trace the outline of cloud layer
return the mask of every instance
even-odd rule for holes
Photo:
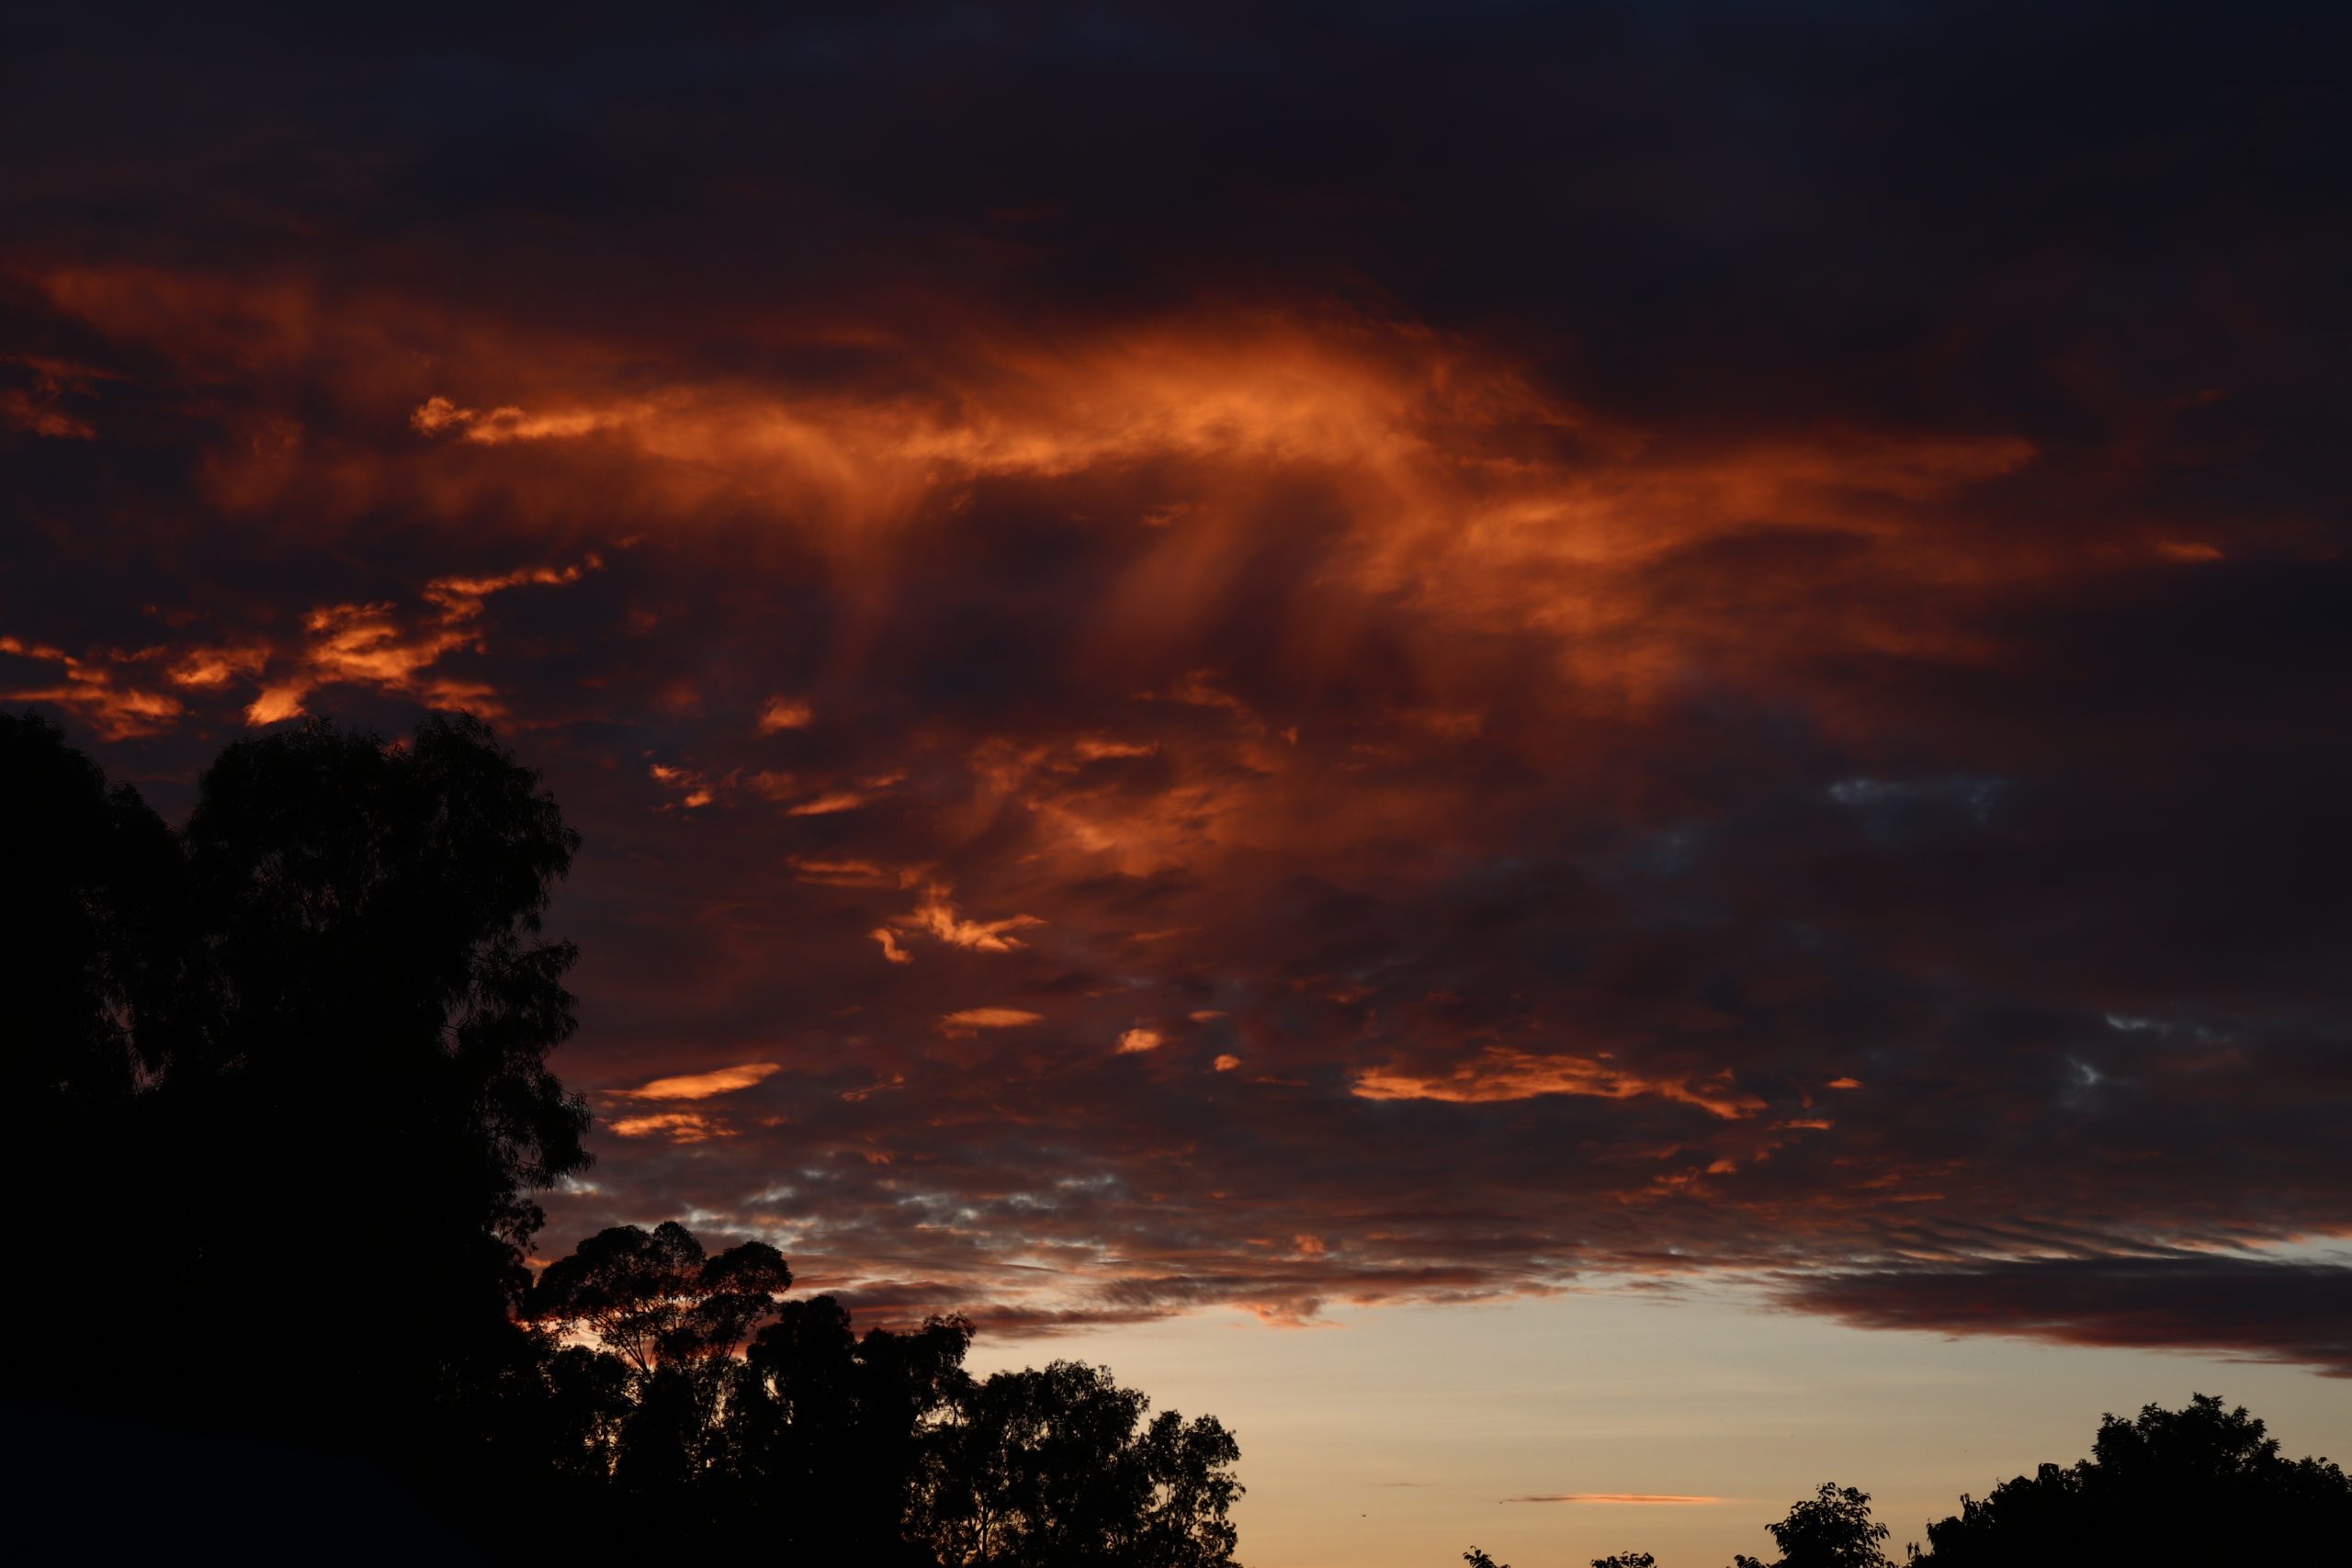
[[[0,694],[68,711],[119,773],[171,801],[212,747],[308,713],[396,727],[421,704],[493,714],[588,834],[562,924],[582,942],[586,1028],[565,1069],[605,1111],[594,1181],[556,1201],[557,1233],[673,1215],[782,1238],[800,1276],[885,1315],[956,1308],[1029,1332],[1227,1305],[1305,1323],[1326,1304],[1557,1292],[1594,1273],[1752,1272],[1803,1307],[1871,1324],[2207,1348],[2344,1367],[2321,1321],[2346,1274],[2261,1250],[2352,1230],[2347,979],[2352,583],[2337,478],[2346,126],[2319,20],[2142,6],[2030,12],[1629,6],[1550,11],[1044,10],[1020,27],[958,10],[731,23],[649,44],[639,27],[424,38],[282,17],[254,32],[46,24],[6,108],[0,390],[9,591],[0,615]]]

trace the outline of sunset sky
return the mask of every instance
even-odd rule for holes
[[[1241,1558],[1258,1568],[1445,1568],[1473,1541],[1526,1568],[1645,1545],[1672,1568],[1713,1568],[1825,1477],[1874,1492],[1898,1547],[1969,1490],[2084,1451],[2101,1411],[2218,1392],[2265,1415],[2290,1450],[2352,1458],[2352,521],[2345,510],[2352,222],[2345,23],[2319,7],[1831,4],[571,7],[504,22],[468,12],[92,7],[13,24],[0,77],[0,701],[40,709],[169,814],[225,742],[315,715],[398,732],[427,706],[471,708],[545,776],[586,841],[549,926],[581,943],[582,1032],[553,1064],[596,1108],[595,1168],[549,1201],[548,1254],[623,1220],[767,1238],[874,1323],[967,1312],[985,1366],[1080,1356],[1241,1439]]]

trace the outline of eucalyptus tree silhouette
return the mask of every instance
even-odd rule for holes
[[[102,771],[66,744],[62,731],[34,715],[0,715],[0,833],[6,833],[6,941],[0,943],[0,1077],[25,1133],[43,1134],[61,1122],[85,1124],[118,1111],[166,1054],[158,1003],[172,983],[173,959],[185,942],[174,927],[186,907],[177,849],[168,827],[129,788],[108,791]]]
[[[1237,1538],[1227,1512],[1243,1489],[1228,1472],[1239,1454],[1233,1438],[1211,1416],[1186,1422],[1172,1410],[1148,1420],[1148,1398],[1115,1383],[1107,1369],[1058,1360],[1043,1369],[1004,1372],[958,1391],[919,1488],[914,1533],[944,1562],[999,1568],[1108,1568],[1120,1564],[1212,1565],[1228,1563]]]
[[[680,1224],[605,1230],[531,1280],[524,1252],[543,1222],[531,1192],[585,1165],[586,1109],[549,1071],[547,1056],[572,1032],[571,946],[545,937],[540,919],[579,842],[539,783],[473,718],[434,716],[400,743],[318,722],[232,745],[203,776],[188,823],[177,833],[37,718],[0,716],[0,852],[8,869],[8,941],[0,949],[0,1077],[24,1118],[0,1147],[11,1192],[47,1195],[26,1224],[37,1288],[2,1292],[17,1398],[254,1435],[297,1449],[338,1449],[387,1462],[481,1544],[592,1563],[683,1553],[912,1568],[1230,1568],[1238,1445],[1216,1421],[1160,1414],[1102,1370],[1068,1363],[976,1381],[962,1368],[972,1330],[957,1318],[858,1337],[835,1300],[784,1301],[792,1273],[775,1247],[751,1240],[711,1255]],[[119,1491],[119,1469],[96,1451],[70,1471],[94,1509]],[[319,1557],[373,1561],[364,1542],[320,1540]]]
[[[714,1258],[677,1222],[664,1222],[650,1233],[633,1225],[610,1228],[581,1243],[574,1252],[544,1269],[526,1300],[530,1319],[561,1327],[582,1325],[639,1373],[650,1375],[660,1365],[725,1364],[739,1351],[752,1326],[776,1311],[777,1298],[791,1282],[790,1269],[778,1250],[764,1242],[746,1242]]]
[[[609,1483],[566,1505],[581,1549],[615,1551],[620,1542],[781,1555],[783,1561],[1007,1568],[1227,1568],[1236,1539],[1227,1512],[1241,1490],[1230,1472],[1238,1447],[1214,1419],[1148,1415],[1148,1400],[1099,1369],[1067,1363],[976,1381],[962,1370],[972,1331],[959,1319],[935,1319],[915,1331],[853,1333],[850,1315],[832,1297],[779,1301],[790,1272],[774,1248],[750,1242],[711,1257],[682,1225],[607,1229],[548,1267],[528,1296],[529,1319],[548,1348],[585,1334],[603,1347],[549,1348],[538,1367],[542,1408],[561,1407],[573,1427],[538,1427],[505,1468],[544,1464]]]
[[[736,1358],[752,1326],[776,1312],[777,1298],[791,1281],[789,1268],[774,1246],[752,1240],[711,1257],[683,1225],[666,1221],[650,1233],[634,1225],[610,1228],[582,1242],[573,1253],[548,1266],[526,1299],[528,1319],[559,1331],[584,1326],[630,1371],[614,1472],[624,1490],[639,1494],[679,1493],[726,1464],[725,1432],[729,1390],[741,1382]]]
[[[745,1356],[743,1382],[729,1413],[744,1505],[767,1538],[814,1561],[934,1564],[936,1558],[909,1536],[935,1483],[946,1414],[972,1385],[962,1366],[973,1332],[962,1319],[937,1318],[912,1331],[853,1333],[850,1314],[832,1296],[784,1303],[775,1321],[761,1328]]]
[[[321,723],[235,743],[205,773],[184,838],[200,940],[183,1008],[196,1022],[164,1081],[181,1134],[173,1281],[194,1303],[216,1359],[266,1348],[282,1366],[333,1353],[347,1339],[354,1311],[392,1328],[379,1337],[383,1372],[429,1390],[445,1364],[507,1328],[507,1310],[527,1280],[521,1252],[542,1221],[530,1191],[585,1165],[586,1108],[548,1069],[547,1055],[573,1032],[572,998],[561,983],[576,951],[542,936],[541,913],[579,844],[554,801],[477,719],[434,716],[401,744]],[[315,1417],[335,1424],[340,1396],[309,1399],[307,1372],[265,1392],[264,1409],[324,1404]]]
[[[539,916],[578,843],[553,801],[477,720],[434,716],[401,744],[320,723],[235,743],[205,773],[187,827],[176,835],[36,717],[0,723],[0,824],[13,876],[5,966],[9,1086],[46,1109],[9,1156],[31,1190],[58,1194],[44,1224],[65,1288],[12,1304],[36,1344],[84,1346],[90,1355],[45,1357],[28,1374],[33,1394],[379,1445],[402,1426],[383,1406],[422,1410],[450,1362],[503,1332],[539,1214],[529,1191],[584,1165],[585,1107],[547,1070],[546,1055],[572,1032],[569,944],[543,940]],[[342,1355],[358,1317],[384,1327],[371,1337],[372,1370],[385,1393],[363,1410],[321,1369]],[[105,1350],[140,1344],[139,1364]]]
[[[40,1288],[0,1291],[0,1328],[13,1348],[11,1383],[21,1397],[105,1408],[131,1382],[120,1357],[139,1259],[124,1236],[126,1216],[153,1206],[150,1103],[142,1094],[172,1058],[180,969],[189,951],[186,867],[172,830],[129,789],[108,790],[103,773],[41,717],[0,714],[0,865],[6,869],[0,938],[0,1087],[11,1113],[7,1137],[0,1140],[0,1179],[16,1198],[15,1250]]]

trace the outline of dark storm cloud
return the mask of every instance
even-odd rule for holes
[[[7,66],[0,375],[1,694],[68,711],[114,770],[173,805],[208,752],[244,728],[320,711],[390,728],[434,703],[491,711],[589,836],[560,919],[584,945],[585,1028],[565,1067],[604,1119],[593,1182],[555,1200],[557,1232],[667,1215],[784,1238],[803,1278],[886,1316],[959,1307],[1036,1333],[1230,1303],[1294,1322],[1335,1303],[1561,1291],[1587,1273],[1860,1267],[1796,1299],[1862,1321],[1914,1320],[2338,1361],[2286,1308],[2213,1328],[2217,1273],[2137,1262],[2153,1248],[2259,1244],[2352,1229],[2338,1126],[2351,1088],[2346,740],[2352,606],[2334,451],[2345,408],[2341,23],[2288,10],[1622,5],[1573,8],[849,8],[773,17],[344,22],[317,14],[38,19]],[[1873,1263],[1941,1259],[1912,1295]]]
[[[2140,1348],[2191,1348],[2313,1366],[2332,1376],[2352,1376],[2352,1267],[2220,1257],[2177,1256],[2038,1259],[1959,1269],[1823,1276],[1799,1283],[1789,1297],[1795,1304],[1866,1326],[2024,1335],[2077,1344]]]

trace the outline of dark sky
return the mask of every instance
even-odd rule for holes
[[[1002,1329],[1141,1318],[1222,1303],[1295,1322],[1337,1303],[1502,1297],[1608,1273],[1767,1270],[1786,1303],[1865,1324],[2212,1349],[2352,1374],[2352,1271],[2312,1251],[2352,1229],[2351,569],[2342,465],[2352,317],[2346,24],[2318,6],[1462,5],[562,9],[504,22],[470,11],[60,7],[12,18],[0,86],[0,695],[67,714],[79,741],[173,810],[212,750],[252,728],[322,714],[396,732],[424,705],[473,706],[547,777],[588,839],[555,924],[582,943],[583,1032],[558,1066],[600,1109],[593,1186],[555,1199],[553,1239],[622,1217],[783,1235],[802,1275],[884,1312],[959,1305]]]

